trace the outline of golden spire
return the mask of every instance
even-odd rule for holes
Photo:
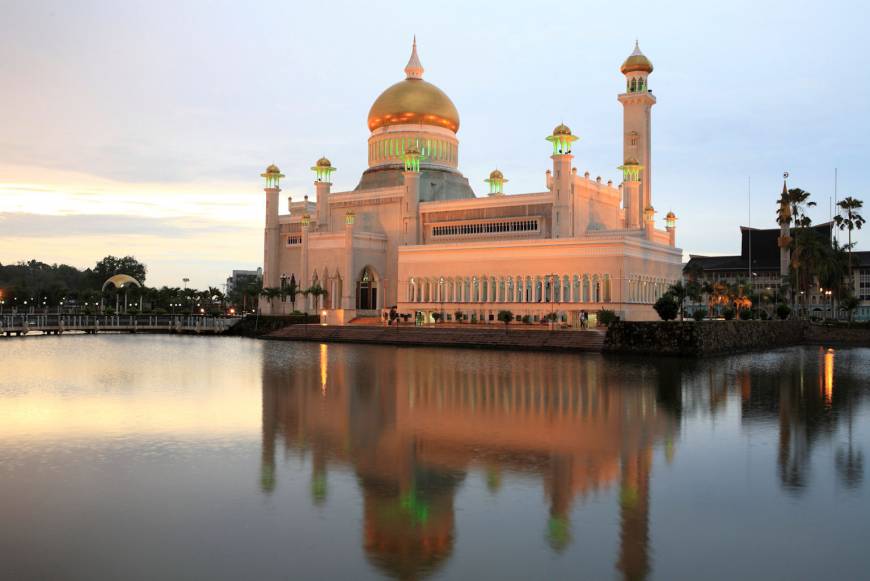
[[[416,36],[414,35],[412,47],[412,52],[409,60],[405,68],[406,78],[411,79],[422,79],[424,69],[418,57],[416,43]]]

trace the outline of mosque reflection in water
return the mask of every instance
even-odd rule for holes
[[[673,459],[681,425],[687,417],[722,414],[727,399],[739,399],[743,424],[779,421],[779,469],[782,487],[797,492],[805,483],[812,443],[833,429],[840,415],[831,411],[851,405],[848,394],[839,395],[834,386],[834,352],[819,351],[819,378],[804,376],[806,365],[741,366],[735,359],[689,363],[682,361],[616,361],[604,358],[476,351],[444,365],[443,351],[424,349],[389,349],[319,345],[319,362],[291,368],[276,362],[264,363],[261,488],[270,494],[276,486],[276,446],[312,455],[311,497],[314,504],[327,501],[329,462],[353,468],[363,499],[363,540],[366,557],[383,572],[402,579],[427,574],[446,562],[453,551],[455,532],[454,499],[469,471],[482,471],[492,492],[498,491],[503,474],[520,473],[538,477],[549,504],[549,514],[541,514],[541,529],[553,551],[560,552],[572,543],[571,508],[591,493],[618,487],[619,548],[613,564],[626,579],[644,579],[650,572],[650,483],[654,449],[660,448],[667,463]],[[844,481],[858,486],[863,475],[863,455],[850,447],[837,457]]]

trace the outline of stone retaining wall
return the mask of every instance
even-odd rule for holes
[[[870,347],[870,327],[865,324],[852,326],[823,324],[814,324],[807,327],[804,340],[808,343],[839,346],[837,345],[849,346]]]
[[[790,319],[789,321],[696,321],[616,322],[609,327],[605,342],[605,350],[610,352],[699,357],[707,355],[772,348],[802,344],[808,323]]]
[[[604,332],[597,330],[586,330],[506,329],[491,325],[465,325],[457,327],[438,326],[416,327],[412,326],[396,328],[392,327],[355,325],[341,326],[295,325],[282,328],[259,338],[273,340],[366,343],[406,346],[430,346],[580,352],[601,352],[604,341]]]

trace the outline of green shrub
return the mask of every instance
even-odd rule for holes
[[[654,308],[662,320],[667,321],[676,319],[679,310],[679,306],[673,296],[666,294],[659,298],[654,305]]]
[[[729,321],[734,319],[735,315],[735,313],[734,309],[730,307],[725,307],[727,308],[722,309],[722,315],[724,319]]]
[[[434,312],[436,313],[432,313],[432,317],[436,324],[441,321],[442,315],[442,314],[438,312]]]
[[[791,309],[788,305],[784,303],[780,303],[776,308],[776,314],[779,319],[784,320],[788,318],[791,313]]]
[[[692,314],[692,318],[696,321],[702,321],[707,315],[707,308],[697,308]]]
[[[600,309],[597,313],[597,320],[599,324],[604,326],[608,326],[612,323],[619,320],[619,318],[615,311],[607,309]]]
[[[522,320],[522,323],[526,324],[530,324],[532,321],[532,319],[530,315],[524,315],[521,320]]]
[[[514,320],[514,316],[512,312],[508,310],[502,310],[498,312],[497,317],[499,321],[504,323],[506,326]]]
[[[737,312],[739,320],[750,320],[754,318],[754,314],[751,309],[741,309]]]
[[[770,315],[769,314],[766,310],[762,309],[759,314],[761,320],[762,320],[766,321],[770,319]]]
[[[476,324],[478,322],[477,313],[472,313],[470,321],[472,324]]]
[[[464,316],[462,312],[457,310],[454,314],[454,318],[456,322],[460,322],[463,320]]]

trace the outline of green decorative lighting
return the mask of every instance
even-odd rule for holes
[[[310,215],[306,213],[306,214],[303,215],[301,219],[301,223],[304,228],[307,228],[310,224]]]
[[[571,153],[571,143],[580,139],[572,134],[570,128],[563,124],[559,124],[553,131],[552,135],[549,136],[545,139],[553,144],[553,155],[563,155]]]
[[[489,184],[489,195],[503,195],[503,184],[507,182],[500,170],[496,169],[490,173],[489,178],[483,181]]]
[[[675,214],[671,211],[666,215],[666,228],[671,229],[675,228],[676,222],[677,219]]]
[[[355,221],[355,213],[351,211],[348,211],[345,216],[345,221],[347,225],[353,225]]]
[[[405,171],[416,172],[420,172],[420,162],[423,158],[423,156],[415,145],[410,145],[404,152],[403,156]]]
[[[337,168],[333,167],[330,162],[326,157],[322,157],[316,162],[315,166],[309,168],[316,173],[316,181],[330,183],[331,175]]]
[[[277,165],[272,164],[267,167],[265,172],[259,175],[265,179],[266,188],[278,188],[280,179],[286,177],[280,171]]]
[[[624,162],[625,163],[617,168],[623,172],[623,180],[626,182],[635,182],[640,181],[640,173],[643,168],[643,166],[638,163],[636,159],[630,158]]]

